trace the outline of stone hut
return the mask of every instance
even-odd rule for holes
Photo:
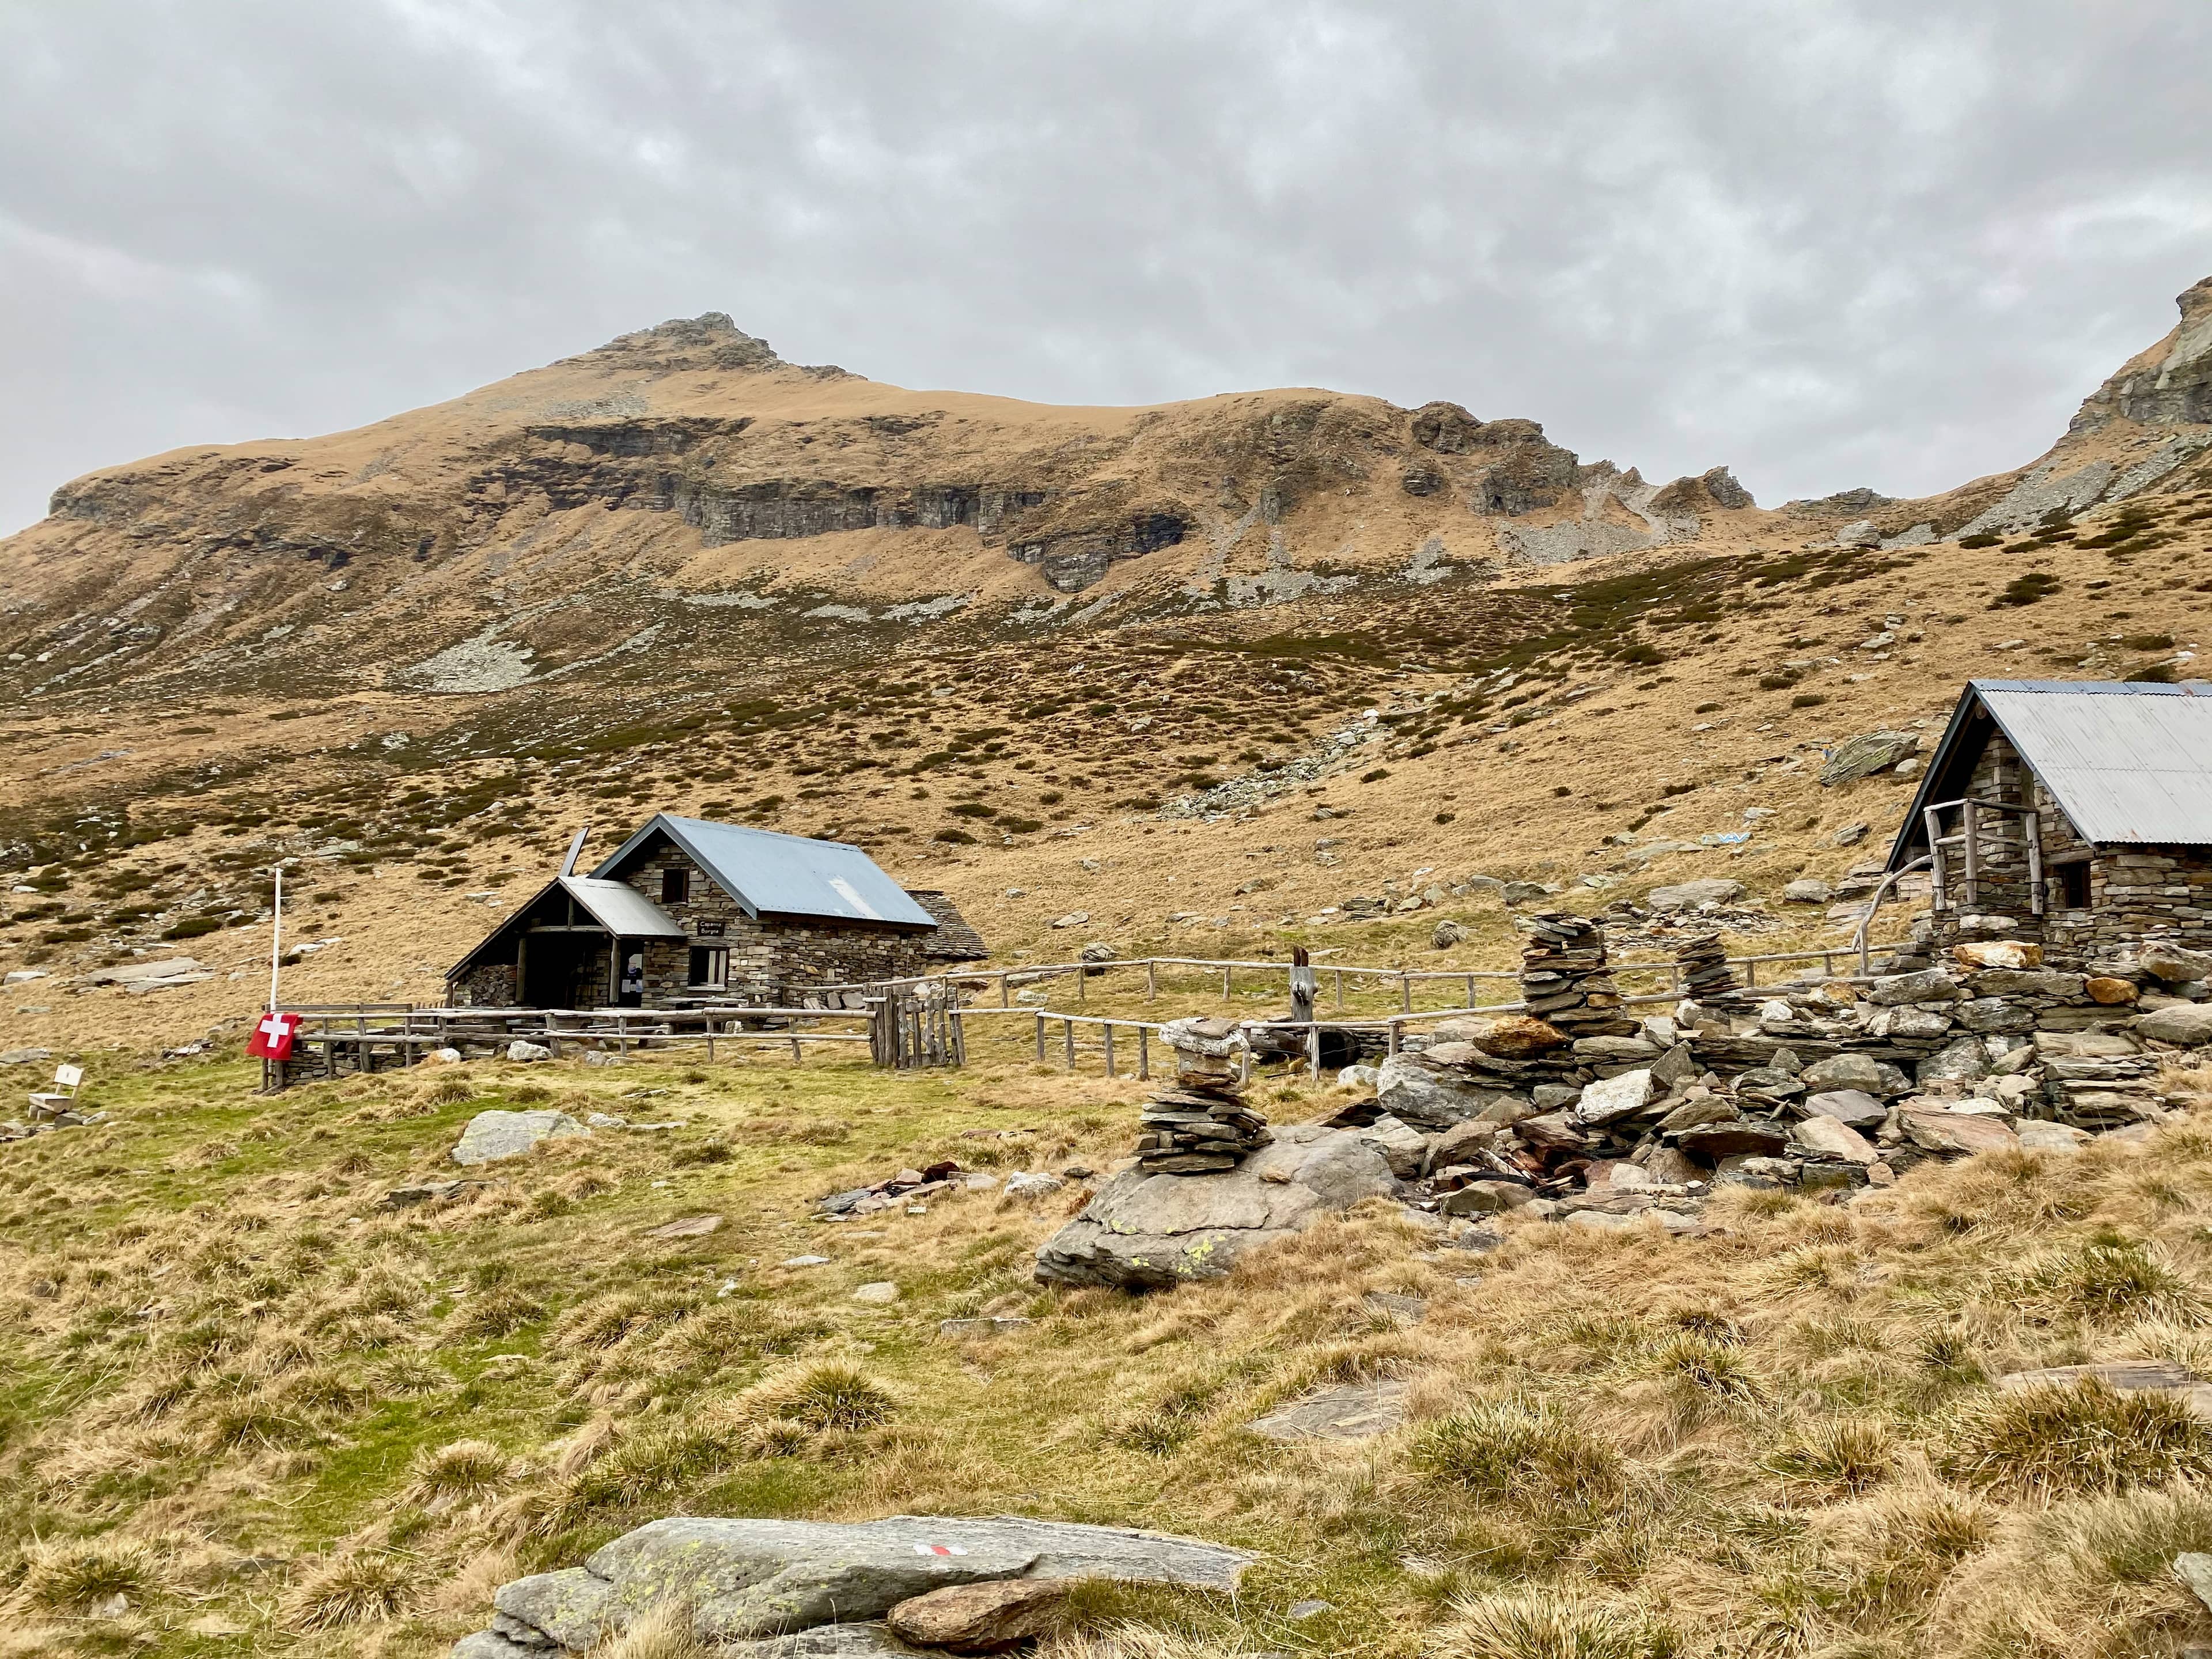
[[[678,1007],[712,1003],[800,1006],[814,988],[912,975],[988,955],[982,940],[941,891],[908,892],[855,846],[659,813],[586,876],[574,872],[586,831],[580,831],[560,873],[508,916],[447,974],[447,1003],[456,1006],[586,1008],[605,1006]]]
[[[2051,965],[2075,968],[2160,939],[2202,949],[2212,945],[2212,682],[2145,683],[1973,680],[1960,698],[1893,847],[1887,868],[1893,874],[1924,862],[1932,874],[1931,944],[1942,947],[1990,938],[2039,942]]]

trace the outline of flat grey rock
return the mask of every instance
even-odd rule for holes
[[[1815,1115],[1831,1118],[1856,1129],[1878,1126],[1887,1117],[1887,1107],[1872,1093],[1856,1089],[1833,1089],[1809,1095],[1801,1104],[1808,1117]]]
[[[947,1586],[1006,1578],[1092,1578],[1180,1583],[1231,1591],[1254,1558],[1244,1552],[1176,1535],[1011,1516],[974,1518],[895,1516],[860,1524],[743,1518],[673,1517],[648,1523],[608,1543],[580,1566],[515,1580],[500,1589],[494,1601],[511,1628],[542,1632],[561,1649],[581,1652],[652,1607],[672,1601],[692,1607],[695,1632],[708,1642],[737,1643],[801,1634],[817,1645],[740,1647],[734,1651],[793,1654],[902,1651],[889,1635],[863,1624],[904,1601]],[[513,1659],[490,1649],[465,1659]]]
[[[1404,1424],[1406,1385],[1402,1382],[1389,1381],[1335,1387],[1307,1396],[1252,1422],[1248,1427],[1261,1437],[1280,1443],[1324,1440],[1340,1441],[1368,1438],[1392,1431]]]
[[[2191,1003],[2168,1006],[2136,1018],[2131,1029],[2139,1036],[2156,1042],[2185,1047],[2198,1047],[2212,1042],[2212,1003]]]
[[[723,1643],[715,1649],[717,1659],[811,1659],[820,1656],[889,1654],[913,1654],[922,1651],[898,1640],[884,1626],[867,1623],[841,1623],[822,1626],[792,1634]]]
[[[1729,903],[1741,897],[1746,890],[1742,884],[1731,878],[1707,878],[1673,885],[1652,888],[1647,896],[1647,904],[1657,911],[1694,908],[1707,902]]]
[[[543,1646],[526,1646],[516,1643],[492,1631],[486,1630],[471,1633],[460,1638],[450,1651],[449,1659],[553,1659],[558,1650]]]
[[[1344,1211],[1367,1197],[1395,1194],[1397,1186],[1383,1154],[1362,1138],[1362,1132],[1303,1125],[1279,1131],[1274,1141],[1231,1170],[1188,1176],[1127,1170],[1108,1182],[1078,1216],[1038,1249],[1035,1274],[1039,1282],[1146,1289],[1223,1275],[1243,1253],[1303,1231],[1324,1214]]]
[[[1487,1106],[1498,1090],[1440,1071],[1413,1055],[1401,1054],[1386,1058],[1376,1070],[1375,1088],[1383,1111],[1405,1122],[1436,1129],[1472,1119]]]
[[[590,1136],[591,1131],[569,1115],[555,1110],[513,1111],[492,1110],[477,1114],[466,1126],[451,1156],[455,1163],[468,1166],[524,1155],[547,1139]]]

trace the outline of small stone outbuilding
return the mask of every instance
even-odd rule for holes
[[[2212,947],[2212,682],[2148,683],[1972,680],[1960,698],[1893,847],[1887,867],[1893,874],[1925,861],[1932,873],[1932,944],[2001,938],[2040,942],[2048,963],[2073,969],[2163,939],[2199,949]]]
[[[447,974],[450,1006],[588,1009],[605,1006],[676,1007],[715,1004],[800,1006],[820,988],[919,975],[988,955],[987,947],[943,892],[904,890],[858,847],[662,813],[648,821],[586,876],[575,873],[580,833],[561,873],[511,914]]]

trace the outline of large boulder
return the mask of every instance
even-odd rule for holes
[[[1887,1109],[1874,1092],[1853,1089],[1833,1089],[1810,1094],[1799,1106],[1808,1117],[1825,1116],[1856,1129],[1879,1126],[1887,1117]]]
[[[930,1592],[984,1581],[1103,1579],[1181,1583],[1231,1592],[1253,1558],[1240,1551],[1176,1535],[1009,1516],[981,1519],[897,1516],[863,1523],[679,1517],[653,1522],[605,1545],[581,1566],[526,1577],[503,1585],[495,1596],[496,1634],[544,1656],[585,1651],[653,1607],[673,1603],[691,1608],[695,1634],[708,1644],[737,1642],[872,1619]]]
[[[1673,885],[1653,888],[1647,896],[1647,902],[1653,909],[1669,910],[1696,908],[1708,902],[1729,903],[1742,896],[1745,890],[1741,883],[1729,878],[1707,878]]]
[[[2212,1042],[2212,1003],[2190,1003],[2170,1006],[2136,1018],[2131,1027],[2137,1035],[2156,1042],[2185,1047],[2198,1047]]]
[[[522,1156],[548,1139],[590,1136],[590,1129],[567,1114],[555,1110],[514,1111],[490,1110],[478,1114],[469,1121],[451,1155],[454,1162],[466,1166]]]
[[[1082,1212],[1037,1249],[1035,1275],[1039,1282],[1150,1289],[1223,1275],[1243,1253],[1301,1231],[1325,1215],[1347,1209],[1365,1198],[1395,1194],[1396,1186],[1385,1156],[1358,1132],[1301,1124],[1277,1131],[1275,1140],[1233,1170],[1192,1176],[1154,1175],[1135,1168],[1109,1179]]]
[[[1792,1127],[1791,1136],[1797,1146],[1820,1157],[1840,1159],[1861,1165],[1871,1164],[1880,1157],[1876,1149],[1857,1130],[1832,1116],[1816,1115],[1805,1118]]]
[[[1807,1066],[1801,1074],[1801,1080],[1808,1090],[1818,1091],[1855,1091],[1869,1094],[1881,1094],[1884,1083],[1881,1065],[1869,1054],[1847,1050]]]
[[[1474,1117],[1488,1105],[1498,1090],[1424,1061],[1419,1056],[1402,1054],[1386,1058],[1377,1069],[1376,1085],[1378,1101],[1384,1111],[1404,1121],[1436,1129]]]
[[[1921,743],[1917,733],[1880,731],[1847,738],[1829,752],[1818,780],[1823,786],[1832,786],[1868,776],[1894,766],[1917,754]]]
[[[1911,973],[1893,975],[1877,980],[1864,991],[1866,1000],[1879,1006],[1887,1006],[1899,1004],[1955,1000],[1960,996],[1960,987],[1942,969],[1931,969]]]
[[[2169,942],[2151,942],[2143,946],[2138,957],[2141,968],[2167,984],[2184,984],[2212,977],[2212,953],[2184,947]]]
[[[1469,1033],[1465,1039],[1487,1055],[1516,1060],[1536,1058],[1567,1045],[1571,1039],[1551,1024],[1528,1014],[1516,1014],[1492,1018],[1482,1030]]]
[[[1968,1155],[2019,1147],[2020,1140],[2002,1118],[1975,1113],[1905,1108],[1898,1112],[1898,1126],[1905,1138],[1924,1151],[1946,1155]]]
[[[1922,1085],[1942,1081],[1977,1082],[1990,1076],[1988,1053],[1979,1040],[1970,1036],[1957,1040],[1917,1062],[1916,1077]]]
[[[1642,1111],[1662,1092],[1650,1069],[1635,1069],[1587,1085],[1571,1115],[1579,1123],[1590,1126],[1608,1125]]]

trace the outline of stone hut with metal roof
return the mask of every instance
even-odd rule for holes
[[[2075,969],[2136,950],[2151,939],[2212,948],[2212,684],[1976,680],[1963,693],[1889,854],[1889,876],[1926,866],[1932,875],[1931,945],[2002,938],[2041,942],[2049,964]]]
[[[447,1000],[452,1006],[568,1008],[612,1006],[675,1007],[710,1003],[799,1006],[821,987],[913,975],[988,954],[982,940],[942,892],[905,890],[857,847],[663,813],[657,814],[586,876],[574,872],[588,828],[578,832],[560,873],[508,916],[447,974]]]

